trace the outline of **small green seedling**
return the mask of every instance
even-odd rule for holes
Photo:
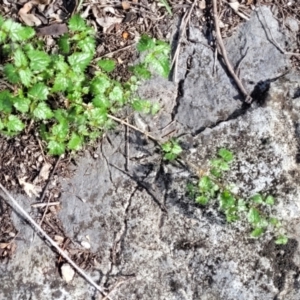
[[[141,38],[137,46],[137,51],[145,53],[143,60],[143,62],[131,68],[131,69],[135,75],[140,78],[149,79],[152,72],[156,72],[163,77],[167,78],[170,72],[170,46],[168,43],[154,39],[144,34]]]
[[[217,157],[210,160],[210,168],[207,175],[202,176],[199,180],[197,186],[192,186],[189,182],[188,190],[189,196],[195,199],[196,203],[202,206],[208,205],[210,201],[217,201],[219,204],[219,209],[225,216],[227,222],[231,223],[242,219],[246,220],[251,228],[251,237],[256,238],[260,237],[268,230],[273,230],[276,237],[275,242],[277,244],[285,244],[288,242],[288,238],[283,234],[281,225],[277,218],[267,216],[270,214],[270,209],[275,203],[274,197],[270,195],[256,194],[245,200],[233,193],[230,185],[226,186],[224,183],[224,172],[228,172],[230,169],[230,165],[234,159],[233,153],[227,149],[221,148],[217,153]]]
[[[175,139],[170,139],[169,141],[161,145],[162,151],[163,149],[164,154],[163,158],[166,160],[171,161],[175,160],[182,151],[182,149],[177,140]]]

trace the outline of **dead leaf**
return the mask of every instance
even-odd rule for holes
[[[103,32],[105,33],[109,30],[108,29],[117,24],[119,24],[122,22],[123,18],[123,16],[118,15],[117,11],[112,7],[106,7],[101,11],[103,14],[102,16],[95,5],[94,7],[93,5],[92,10],[93,14],[96,19],[96,22],[103,28]],[[110,15],[114,15],[115,16],[110,16]]]
[[[3,249],[8,248],[6,247],[10,244],[8,243],[0,243],[0,249]]]
[[[24,177],[22,178],[18,178],[19,183],[23,188],[25,192],[30,198],[31,198],[34,194],[37,198],[42,189],[38,186],[32,184],[25,181],[27,178],[28,177]]]
[[[129,7],[131,7],[129,2],[127,1],[122,1],[122,6],[123,10],[127,10],[131,8]]]
[[[39,178],[42,180],[47,180],[49,177],[50,170],[52,166],[51,164],[47,163],[45,163],[42,167],[39,174]]]
[[[204,10],[206,7],[206,1],[205,0],[201,0],[199,6],[201,10]]]
[[[69,283],[74,278],[75,272],[74,270],[69,264],[65,263],[61,266],[61,272],[63,280],[67,283]]]
[[[29,1],[28,3],[24,4],[24,5],[19,11],[19,15],[22,21],[28,26],[38,26],[42,24],[41,20],[36,17],[32,14],[29,13],[33,7],[39,4],[37,1]]]

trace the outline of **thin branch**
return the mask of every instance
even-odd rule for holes
[[[160,144],[159,140],[154,137],[149,133],[145,131],[141,130],[138,128],[125,121],[114,116],[109,114],[107,114],[108,117],[113,120],[121,124],[129,127],[130,128],[134,129],[134,130],[143,134],[147,137],[154,141],[155,142],[159,144]]]
[[[265,24],[263,24],[268,30],[269,34],[271,38],[270,38],[274,45],[282,54],[294,56],[300,56],[300,53],[288,52],[285,51],[277,42],[273,36],[271,31],[267,24],[267,22],[263,12],[261,8],[261,6],[259,6],[260,12],[263,17],[264,21]],[[265,29],[266,33],[267,35],[267,32]]]
[[[42,194],[39,201],[42,202],[43,202],[44,198],[50,182],[52,178],[62,157],[63,156],[59,156],[59,158],[58,158],[52,171],[45,186]]]
[[[213,0],[213,11],[215,28],[216,34],[217,42],[221,50],[220,53],[222,56],[229,72],[233,78],[236,84],[241,92],[245,97],[245,102],[250,103],[252,102],[252,98],[246,90],[242,83],[234,71],[231,63],[227,55],[226,49],[223,42],[221,35],[219,24],[219,21],[217,7],[217,0]]]
[[[46,232],[34,221],[31,217],[18,203],[11,195],[1,183],[0,182],[0,187],[2,191],[1,195],[7,202],[10,205],[26,219],[45,239],[49,242],[52,247],[54,247],[59,254],[88,282],[100,292],[109,299],[112,300],[103,289],[94,282],[92,278],[88,275],[74,262],[71,259],[57,244],[52,238],[48,236]]]
[[[95,61],[97,61],[104,57],[110,57],[115,54],[124,50],[126,50],[134,46],[136,44],[134,43],[133,43],[129,45],[124,47],[111,52],[105,54],[96,58]]]

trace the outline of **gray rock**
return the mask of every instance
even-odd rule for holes
[[[288,26],[288,27],[291,31],[295,33],[299,31],[299,26],[297,20],[289,16],[285,19],[285,25]]]
[[[180,73],[182,94],[178,101],[179,102],[176,119],[179,123],[183,125],[186,131],[192,131],[193,134],[199,132],[205,128],[213,126],[218,123],[240,113],[241,109],[241,100],[243,100],[232,79],[228,78],[226,67],[219,60],[215,61],[214,54],[199,29],[191,27],[189,40],[193,42],[186,46],[185,53],[182,57],[179,63],[179,69],[187,70],[187,62],[190,66],[184,78],[182,72]],[[280,52],[271,39],[274,38],[277,43],[283,47],[287,37],[279,31],[278,22],[274,19],[268,7],[262,7],[259,11],[253,12],[251,20],[242,24],[237,30],[236,33],[225,41],[226,50],[234,68],[239,67],[239,76],[242,82],[249,94],[253,92],[258,83],[268,83],[268,81],[284,74],[290,65],[288,57]],[[260,92],[254,96],[260,98]],[[214,65],[216,71],[214,74]]]

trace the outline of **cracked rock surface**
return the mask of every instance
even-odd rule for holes
[[[90,273],[95,280],[108,291],[112,290],[111,299],[207,300],[264,299],[298,300],[300,296],[300,183],[300,126],[300,74],[292,72],[283,75],[290,62],[264,35],[258,11],[225,42],[234,66],[244,57],[240,65],[240,73],[248,90],[253,92],[260,82],[264,83],[264,89],[256,90],[257,101],[249,107],[243,107],[239,93],[220,61],[214,61],[214,54],[198,28],[191,28],[188,43],[179,61],[178,88],[172,83],[154,79],[139,92],[161,102],[166,109],[152,121],[146,117],[135,116],[136,127],[144,126],[153,133],[174,131],[182,135],[180,140],[184,149],[183,158],[201,170],[205,169],[210,158],[214,156],[218,148],[227,147],[235,153],[235,160],[226,180],[235,184],[240,194],[246,197],[264,191],[277,197],[273,212],[281,219],[290,241],[285,245],[276,245],[270,232],[258,240],[249,238],[249,228],[243,220],[229,225],[216,207],[199,207],[186,194],[186,183],[197,178],[183,165],[164,163],[157,147],[143,135],[130,130],[127,144],[125,131],[121,126],[117,132],[107,134],[94,157],[88,153],[79,159],[75,176],[70,179],[62,179],[63,192],[61,197],[62,207],[59,217],[67,234],[73,242],[79,244],[88,238],[92,251],[98,254],[101,259]],[[38,237],[31,243],[32,229],[15,214],[15,224],[24,238],[18,241],[15,258],[7,264],[0,266],[1,280],[0,299],[102,299],[99,295],[78,276],[68,284],[63,282],[54,263],[55,255]],[[286,36],[280,33],[278,25],[268,8],[262,8],[273,37],[280,43],[284,43]],[[21,204],[29,211],[30,205],[27,199],[17,197]]]

